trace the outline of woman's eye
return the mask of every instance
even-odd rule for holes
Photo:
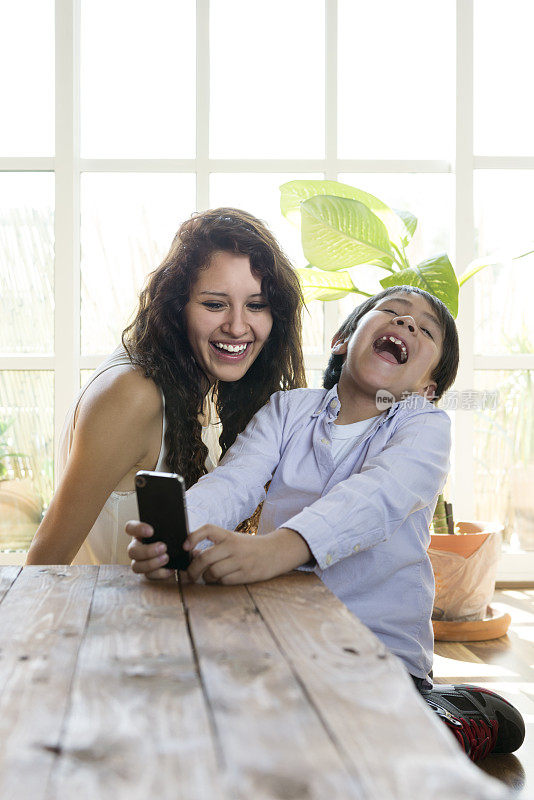
[[[222,310],[226,307],[224,303],[217,301],[203,301],[202,305],[208,309],[212,311],[217,311]],[[267,303],[259,303],[248,303],[247,306],[248,309],[255,312],[261,311],[268,307]]]
[[[396,315],[400,316],[400,314],[392,309],[387,308],[383,308],[385,309],[381,309],[385,312],[392,313]]]

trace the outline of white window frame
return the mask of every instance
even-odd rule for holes
[[[103,354],[80,356],[80,177],[82,172],[197,173],[196,208],[201,211],[209,207],[209,178],[211,173],[283,172],[288,173],[317,172],[335,180],[340,173],[455,173],[455,238],[453,254],[457,272],[461,273],[474,256],[475,229],[473,203],[474,171],[480,169],[534,169],[534,158],[475,157],[473,143],[473,57],[474,13],[473,0],[456,0],[457,29],[456,122],[455,162],[436,160],[340,160],[337,154],[337,0],[325,0],[326,79],[325,84],[325,159],[210,159],[209,154],[209,0],[197,0],[196,109],[197,113],[196,159],[81,159],[80,154],[80,0],[55,0],[56,65],[55,158],[0,158],[0,170],[55,172],[55,350],[53,355],[0,355],[0,370],[52,370],[55,376],[54,409],[55,444],[68,407],[79,388],[80,370],[95,368]],[[462,348],[462,359],[455,387],[460,390],[473,388],[475,370],[534,369],[534,355],[475,356],[473,335],[474,293],[473,283],[463,286],[458,324]],[[455,461],[452,475],[456,518],[470,519],[473,515],[473,421],[471,412],[456,412],[455,429]],[[505,556],[501,563],[499,580],[534,581],[534,553]],[[332,333],[336,310],[332,302],[325,305],[325,333],[324,352],[328,353],[328,336]],[[306,357],[306,369],[324,368],[325,356]]]

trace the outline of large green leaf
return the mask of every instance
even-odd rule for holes
[[[327,270],[335,270],[352,267],[361,264],[394,258],[385,226],[364,204],[355,200],[319,195],[303,202],[301,206],[302,224],[302,244],[305,255],[312,265]]]
[[[458,299],[459,285],[453,267],[447,255],[443,253],[425,261],[414,267],[402,270],[379,281],[383,288],[389,288],[393,286],[403,285],[415,286],[428,292],[442,301],[447,307],[455,319],[458,312]]]
[[[395,213],[399,216],[403,223],[404,227],[404,232],[402,236],[402,243],[405,248],[411,240],[416,229],[418,221],[416,217],[410,212],[403,210],[394,209]]]
[[[386,204],[371,194],[352,186],[337,181],[325,180],[313,180],[296,180],[285,183],[280,187],[281,199],[280,203],[282,214],[297,226],[300,222],[300,209],[301,203],[317,195],[326,195],[351,199],[361,202],[369,209],[384,223],[389,235],[397,244],[401,243],[406,232],[405,221]]]
[[[296,270],[301,284],[305,302],[316,299],[326,301],[339,299],[345,296],[349,293],[359,293],[359,291],[354,285],[349,273],[341,270],[333,272],[327,272],[313,268],[301,268]]]

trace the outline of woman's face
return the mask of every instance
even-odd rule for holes
[[[222,251],[214,254],[208,267],[200,271],[197,280],[192,286],[189,300],[185,308],[185,317],[189,342],[197,361],[212,383],[218,380],[229,382],[239,380],[245,374],[259,354],[271,331],[273,321],[271,311],[262,293],[261,279],[252,273],[248,256],[238,255]]]

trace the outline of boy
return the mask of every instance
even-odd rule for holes
[[[194,557],[188,572],[190,579],[231,584],[264,580],[300,567],[314,570],[328,587],[404,662],[416,685],[433,708],[442,716],[473,760],[492,750],[509,753],[521,744],[525,729],[519,713],[506,701],[481,689],[454,687],[433,689],[430,680],[433,653],[432,614],[434,583],[428,554],[429,528],[437,497],[444,485],[449,467],[450,427],[449,417],[433,404],[454,381],[458,363],[458,337],[453,319],[442,303],[424,291],[405,286],[388,289],[367,300],[352,313],[335,336],[322,390],[300,389],[275,393],[236,441],[214,472],[204,477],[186,493],[191,534],[186,545]],[[166,555],[155,558],[157,545],[145,546],[135,541],[129,548],[134,570],[152,577],[167,577]],[[271,479],[256,538],[232,530],[266,496],[262,488]],[[129,523],[128,532],[140,538],[149,535],[143,525]],[[377,397],[391,396],[391,406],[384,412],[377,405]],[[212,547],[197,547],[207,539]]]

